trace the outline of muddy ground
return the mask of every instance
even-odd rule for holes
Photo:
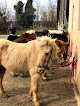
[[[48,76],[48,81],[43,81],[41,78],[39,85],[39,89],[38,94],[39,100],[41,104],[41,106],[77,106],[77,102],[75,98],[75,94],[74,89],[75,89],[73,81],[73,77],[72,80],[71,86],[72,87],[68,88],[70,76],[70,70],[68,65],[67,67],[63,67],[53,70],[49,70],[47,74]],[[30,101],[28,97],[30,86],[30,79],[29,75],[27,78],[21,78],[20,76],[16,77],[12,77],[8,71],[6,71],[6,73],[4,77],[3,84],[4,87],[6,91],[10,97],[8,98],[4,98],[0,97],[0,106],[33,106],[31,101]],[[55,61],[57,60],[54,60],[52,65],[50,66],[51,68],[60,65]],[[7,36],[0,36],[1,38],[5,38],[5,40]]]

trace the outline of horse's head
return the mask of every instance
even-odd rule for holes
[[[55,44],[56,42],[57,48],[56,53],[59,58],[62,64],[67,58],[67,56],[68,48],[69,44],[67,44],[63,41],[56,39]]]
[[[40,68],[39,66],[38,71],[43,69],[44,70],[44,67],[46,67],[46,65],[48,65],[50,56],[52,56],[51,51],[54,43],[55,41],[55,39],[51,39],[50,37],[45,36],[40,38],[40,37],[37,37],[37,42],[36,45],[37,45],[37,53],[38,53],[38,57],[35,57],[38,58],[37,63],[37,65],[43,67],[43,68]],[[43,67],[43,66],[45,66]]]

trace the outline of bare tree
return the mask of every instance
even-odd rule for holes
[[[41,20],[42,26],[47,26],[47,11],[43,10],[42,11],[41,16]]]
[[[8,23],[10,19],[11,13],[11,12],[8,7],[7,4],[6,0],[4,3],[0,3],[0,27],[1,25],[0,29],[0,33],[6,33],[8,28]]]
[[[35,27],[39,27],[40,25],[39,20],[40,22],[40,3],[41,2],[37,1],[35,3],[36,12],[35,10],[35,16],[36,16],[34,21],[34,25]]]
[[[56,27],[57,25],[57,10],[56,12],[57,8],[56,10],[56,0],[54,0],[55,2],[55,3],[53,2],[50,1],[52,0],[48,0],[48,5],[44,6],[46,5],[42,5],[38,2],[36,2],[36,21],[38,22],[39,21],[41,26],[48,27]]]
[[[57,22],[57,11],[55,3],[51,2],[51,0],[49,0],[48,3],[49,4],[48,7],[48,20],[50,23],[49,27],[50,26],[52,27],[56,26]]]
[[[40,2],[38,1],[36,1],[36,9],[35,13],[36,17],[35,20],[38,21],[39,21],[40,17],[39,18],[40,14]]]

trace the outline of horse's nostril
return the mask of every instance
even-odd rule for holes
[[[48,55],[48,53],[45,54]]]

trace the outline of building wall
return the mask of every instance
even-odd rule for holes
[[[71,62],[74,58],[78,58],[77,66],[75,70],[74,71],[74,76],[73,74],[76,83],[79,91],[80,91],[80,0],[70,0],[69,5],[69,27],[68,27],[70,38],[70,49],[72,52],[72,57],[70,59]]]

